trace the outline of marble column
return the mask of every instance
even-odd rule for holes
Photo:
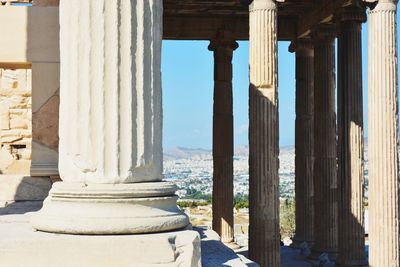
[[[249,246],[249,257],[262,266],[280,266],[280,243],[279,220],[279,178],[278,174],[279,162],[279,145],[277,73],[277,7],[275,1],[269,0],[254,0],[250,6],[250,98],[249,102],[250,108],[249,143],[250,147],[249,163],[250,211]]]
[[[209,50],[214,52],[214,99],[213,122],[213,200],[212,206],[213,208],[213,228],[220,236],[223,243],[230,243],[234,241],[233,197],[234,197],[233,184],[233,117],[232,80],[232,62],[233,52],[238,46],[237,42],[231,38],[231,32],[221,31],[215,39],[210,42]]]
[[[291,44],[289,50],[296,53],[296,110],[295,133],[295,188],[296,212],[295,216],[296,228],[295,235],[293,239],[293,246],[298,246],[305,242],[311,247],[313,244],[314,218],[314,200],[313,177],[313,163],[314,153],[313,149],[314,145],[314,88],[314,50],[312,41],[308,39],[299,39]]]
[[[150,0],[127,1],[109,0],[60,0],[60,42],[61,58],[59,170],[63,182],[55,183],[42,209],[32,219],[33,227],[39,230],[51,232],[82,234],[118,234],[160,232],[184,228],[189,224],[188,218],[176,205],[176,185],[162,181],[162,120],[161,75],[162,1]]]
[[[361,25],[366,19],[365,11],[361,7],[353,6],[349,6],[340,11],[337,18],[339,26],[338,43],[338,173],[339,195],[339,220],[338,237],[339,247],[338,264],[341,266],[365,266],[368,264],[366,259],[365,248],[364,214],[363,203],[364,189],[363,191],[364,177],[363,114],[362,71],[362,50]]]
[[[397,47],[397,25],[396,21],[397,1],[393,0],[381,0],[369,13],[369,82],[368,97],[369,147],[368,152],[369,170],[369,262],[371,267],[391,267],[400,266],[399,239],[399,225],[400,221],[399,212],[399,161],[398,150],[399,146],[398,129],[398,70]]]
[[[311,256],[317,256],[323,252],[328,253],[331,259],[335,259],[337,255],[338,243],[338,229],[337,174],[336,124],[335,101],[335,28],[330,25],[321,25],[313,32],[314,44],[314,65],[315,69],[314,92],[314,201],[314,210],[315,214],[314,221],[314,245]]]

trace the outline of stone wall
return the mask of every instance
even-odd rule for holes
[[[29,175],[31,162],[32,136],[32,71],[29,69],[19,69],[15,70],[9,69],[0,69],[0,174],[24,174]]]

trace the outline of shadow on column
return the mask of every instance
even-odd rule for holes
[[[279,126],[277,90],[274,85],[264,88],[250,84],[250,99],[249,150],[249,186],[250,190],[249,199],[249,217],[250,221],[249,232],[249,253],[250,259],[260,264],[261,267],[271,267],[280,266],[280,242],[279,219],[279,178],[278,174],[279,162]]]

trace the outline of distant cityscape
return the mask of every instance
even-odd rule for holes
[[[209,197],[212,193],[212,178],[213,168],[212,153],[210,150],[202,149],[176,148],[165,150],[164,157],[164,175],[166,180],[174,181],[179,187],[178,195],[182,198],[199,199],[203,199]],[[284,147],[280,149],[280,167],[279,171],[280,181],[280,198],[294,198],[294,188],[295,168],[294,157],[295,159],[294,147]],[[248,146],[239,146],[235,149],[234,164],[234,194],[248,195],[249,186],[248,181],[249,176],[248,171]],[[367,173],[367,159],[365,162],[365,173]]]

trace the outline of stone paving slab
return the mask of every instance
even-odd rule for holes
[[[13,262],[13,267],[26,266],[26,259],[35,258],[37,253],[42,253],[54,263],[50,266],[72,266],[65,263],[67,261],[84,262],[78,257],[74,257],[74,253],[86,257],[85,261],[102,259],[102,265],[95,266],[107,266],[107,257],[114,259],[118,256],[120,262],[127,262],[137,260],[144,261],[149,258],[162,257],[164,262],[170,260],[174,248],[170,246],[170,234],[154,234],[143,236],[138,235],[108,236],[89,236],[53,234],[35,231],[30,227],[29,220],[31,214],[41,208],[42,202],[21,202],[11,203],[6,207],[0,208],[0,255],[0,267],[9,267],[10,265],[4,257],[4,252],[14,256],[21,264],[16,261]],[[214,231],[195,228],[201,239],[201,252],[202,266],[207,267],[229,266],[234,267],[257,267],[257,264],[247,259],[246,254],[246,248],[242,249],[240,253],[236,253],[221,242],[219,237]],[[281,257],[282,267],[308,267],[313,266],[303,258],[299,250],[284,246],[281,250]],[[176,266],[171,264],[161,264],[153,265],[144,263],[139,265],[117,265],[121,266]],[[129,242],[132,238],[141,239],[140,245]],[[154,254],[154,243],[161,249]],[[30,266],[46,267],[48,265],[31,265],[35,262],[30,261]],[[120,253],[124,250],[131,253]],[[159,239],[160,235],[165,237]],[[18,253],[22,254],[17,257]]]
[[[198,233],[194,231],[181,231],[143,235],[116,235],[100,236],[56,234],[36,231],[32,229],[29,221],[33,211],[37,211],[41,207],[41,202],[26,202],[24,203],[13,203],[6,207],[0,209],[0,267],[45,267],[49,266],[66,267],[80,266],[85,267],[108,267],[112,266],[125,267],[167,267],[190,266],[200,267],[200,238]]]

